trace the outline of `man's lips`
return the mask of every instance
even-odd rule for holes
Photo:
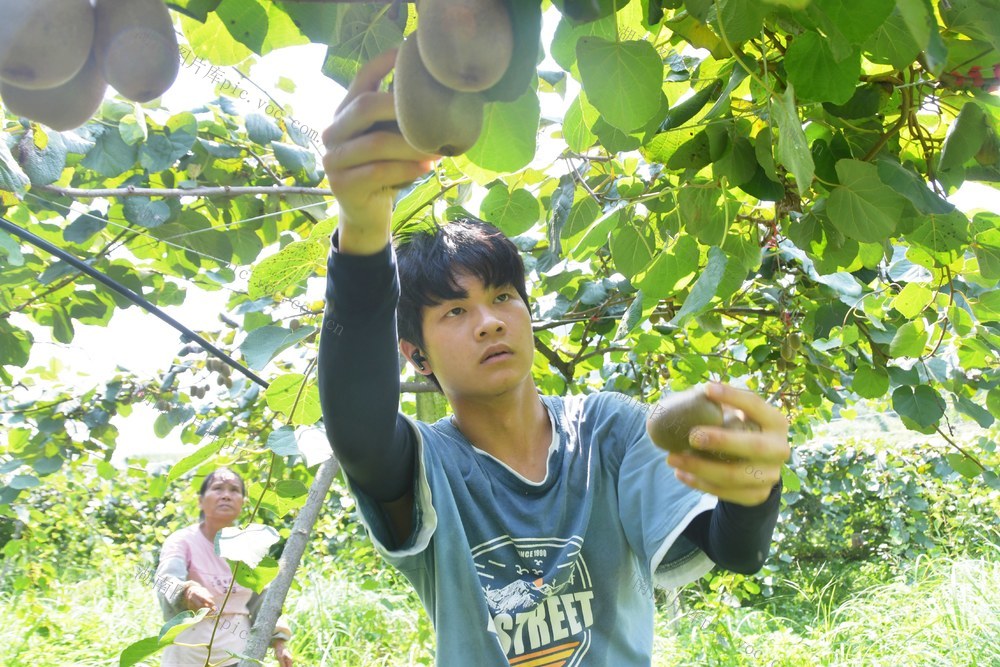
[[[485,363],[489,361],[498,360],[512,356],[512,352],[508,346],[495,346],[488,349],[481,359],[480,363]]]

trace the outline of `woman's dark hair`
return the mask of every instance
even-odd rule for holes
[[[530,312],[530,304],[526,289],[523,262],[516,246],[494,226],[474,218],[464,218],[442,226],[436,225],[397,238],[395,247],[401,292],[397,312],[398,335],[421,348],[425,347],[422,325],[423,310],[449,299],[465,298],[469,295],[456,284],[456,275],[466,273],[478,277],[487,288],[513,285]],[[431,373],[430,379],[441,389],[436,377]]]
[[[217,475],[223,472],[227,472],[236,477],[240,485],[241,495],[245,497],[246,493],[245,485],[241,476],[233,470],[224,467],[220,467],[205,476],[198,493],[199,497],[203,498],[208,489]],[[204,520],[204,511],[199,511],[199,520]]]

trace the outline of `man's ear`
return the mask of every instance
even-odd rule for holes
[[[415,372],[422,375],[430,375],[432,371],[430,369],[429,362],[418,346],[405,339],[400,339],[399,346],[401,352],[404,356],[414,368]]]

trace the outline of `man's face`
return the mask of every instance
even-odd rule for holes
[[[449,300],[425,309],[423,315],[423,330],[430,366],[445,392],[451,394],[497,396],[517,386],[529,376],[534,354],[534,343],[529,310],[512,285],[486,288],[478,277],[463,273],[456,276],[456,283],[469,294],[466,298]],[[503,347],[508,350],[490,358],[484,358],[490,351]]]

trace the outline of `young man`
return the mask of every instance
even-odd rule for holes
[[[368,130],[394,118],[392,96],[377,89],[394,62],[393,52],[374,59],[359,72],[324,139],[329,149],[324,165],[342,210],[328,266],[327,307],[320,347],[320,392],[327,431],[375,546],[415,587],[436,628],[439,665],[650,665],[654,607],[652,583],[674,588],[695,580],[715,565],[741,572],[757,572],[766,557],[778,510],[781,464],[789,455],[786,418],[756,395],[719,384],[713,398],[760,424],[760,433],[699,428],[700,447],[740,459],[740,464],[678,455],[664,456],[645,433],[645,411],[618,393],[563,397],[539,395],[531,377],[534,347],[523,268],[516,248],[495,229],[477,221],[456,222],[392,248],[390,226],[393,188],[425,173],[434,157],[412,150],[397,133]],[[444,393],[455,415],[427,425],[398,412],[399,370],[397,346],[418,372],[431,377]]]

